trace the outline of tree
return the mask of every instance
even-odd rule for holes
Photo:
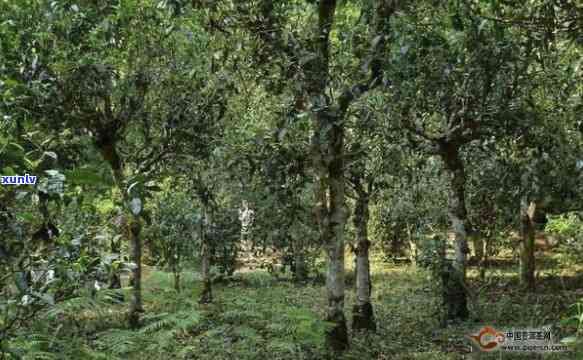
[[[91,140],[111,169],[123,208],[127,211],[127,235],[131,245],[133,289],[130,303],[129,318],[132,326],[138,326],[141,309],[141,240],[142,220],[148,220],[148,214],[143,212],[145,199],[158,189],[152,181],[164,168],[162,160],[177,156],[188,136],[194,135],[198,155],[205,151],[209,118],[199,114],[207,100],[203,96],[195,97],[203,80],[193,81],[198,69],[204,69],[206,65],[198,56],[208,38],[204,34],[204,29],[153,3],[142,4],[126,3],[115,6],[104,4],[87,4],[82,6],[61,3],[43,4],[35,2],[33,8],[38,14],[49,13],[49,17],[41,16],[38,31],[30,35],[36,38],[34,51],[38,54],[31,73],[34,81],[27,84],[30,95],[19,104],[29,112],[41,112],[46,119],[45,128],[57,132],[67,128]],[[199,49],[192,48],[191,41],[194,36],[201,40]],[[181,96],[175,97],[168,89],[187,91]],[[120,284],[119,278],[112,278],[112,285],[117,288]],[[33,91],[40,85],[46,90],[42,93]],[[215,105],[211,104],[207,111],[212,111]]]
[[[192,185],[202,206],[202,218],[200,224],[200,235],[201,275],[203,283],[203,289],[200,297],[199,302],[205,304],[212,302],[212,281],[210,272],[211,268],[211,246],[209,236],[211,235],[209,231],[213,229],[213,214],[216,207],[213,191],[210,186],[206,184],[208,180],[202,180],[200,173],[199,175],[192,180]]]
[[[396,153],[395,138],[382,137],[382,129],[379,122],[380,116],[375,116],[372,110],[365,105],[363,108],[359,109],[354,117],[355,124],[351,127],[351,136],[348,137],[351,142],[348,148],[347,155],[348,160],[346,177],[353,194],[348,193],[354,200],[353,224],[356,235],[355,244],[351,247],[356,257],[356,303],[353,308],[353,330],[361,329],[376,330],[373,307],[371,302],[372,286],[369,252],[371,245],[368,232],[370,215],[369,205],[378,198],[379,192],[386,189],[392,171],[399,166],[388,166],[389,162],[399,161]],[[383,140],[389,142],[388,146]]]
[[[352,172],[351,183],[356,194],[356,198],[353,219],[356,232],[356,246],[354,250],[356,257],[356,303],[353,310],[353,329],[364,329],[375,330],[376,328],[371,300],[372,285],[371,281],[370,270],[369,250],[371,243],[368,236],[369,206],[370,198],[375,190],[374,186],[374,178],[368,177],[363,183],[362,178],[365,172],[364,170]]]
[[[370,32],[371,46],[368,54],[358,59],[365,69],[366,74],[349,86],[337,86],[331,79],[330,69],[332,60],[330,53],[332,43],[330,35],[333,27],[338,6],[335,0],[323,0],[316,3],[318,23],[308,34],[303,34],[304,44],[282,26],[282,18],[276,10],[285,11],[287,7],[277,8],[273,1],[265,0],[260,3],[260,21],[255,25],[259,38],[271,50],[284,59],[282,68],[284,76],[295,79],[299,86],[294,86],[293,112],[298,115],[305,113],[310,114],[313,132],[310,145],[311,160],[314,173],[315,215],[319,228],[320,241],[326,248],[328,260],[327,288],[328,294],[328,303],[327,320],[333,323],[334,327],[328,334],[328,344],[333,350],[341,351],[347,348],[348,340],[344,310],[344,226],[348,215],[345,202],[344,153],[344,122],[347,111],[352,103],[365,93],[383,84],[383,76],[380,61],[385,53],[391,16],[395,13],[398,2],[385,0],[376,2],[374,7],[375,19]],[[329,94],[329,90],[338,91],[338,87],[343,88],[335,100]],[[248,9],[240,5],[240,12],[249,13]]]
[[[382,83],[382,73],[379,60],[384,54],[390,19],[396,9],[396,3],[392,1],[379,1],[376,6],[376,19],[372,39],[372,49],[370,58],[371,74],[370,79],[352,86],[343,92],[336,101],[332,102],[326,92],[329,85],[330,35],[336,9],[336,1],[320,1],[318,12],[319,16],[318,29],[315,35],[315,58],[307,64],[306,75],[306,92],[310,100],[314,134],[311,141],[311,153],[315,174],[316,217],[320,227],[320,236],[327,249],[328,259],[327,287],[329,305],[327,319],[336,325],[329,335],[329,344],[333,350],[344,350],[348,344],[346,323],[343,311],[344,301],[344,226],[346,219],[344,173],[344,129],[343,122],[348,108],[354,100],[366,92]]]
[[[403,23],[398,27],[403,31],[400,39],[394,42],[400,47],[394,54],[391,62],[392,102],[389,112],[411,135],[413,141],[421,144],[428,153],[436,155],[441,159],[449,181],[448,202],[448,217],[455,236],[455,259],[450,283],[460,287],[459,291],[451,291],[457,297],[446,300],[454,305],[450,307],[449,319],[464,319],[469,316],[465,292],[466,256],[468,252],[467,235],[472,228],[468,221],[465,190],[466,176],[462,150],[470,143],[510,133],[512,125],[526,117],[528,108],[523,95],[528,90],[526,78],[528,67],[532,60],[532,47],[529,42],[511,31],[471,13],[468,6],[454,4],[449,6],[419,4],[411,13],[409,20],[411,25]],[[443,15],[426,17],[429,11],[438,11]]]

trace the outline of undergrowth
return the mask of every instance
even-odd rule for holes
[[[189,272],[183,275],[183,292],[173,291],[172,275],[161,271],[152,271],[144,281],[144,313],[140,330],[130,330],[125,326],[126,305],[115,303],[115,293],[103,290],[96,298],[80,297],[59,304],[43,314],[29,329],[23,329],[22,336],[12,339],[9,345],[14,358],[35,359],[325,359],[324,334],[328,325],[322,321],[325,311],[325,290],[321,284],[297,284],[270,276],[267,272],[257,271],[236,275],[228,281],[215,286],[216,301],[209,305],[199,305],[200,283],[195,273]],[[567,289],[561,292],[543,285],[537,293],[524,293],[514,288],[513,280],[491,271],[490,279],[484,283],[475,280],[475,273],[470,272],[472,320],[441,330],[435,315],[439,302],[432,290],[429,273],[411,266],[399,266],[376,262],[373,274],[373,301],[378,330],[375,334],[352,333],[350,350],[344,355],[343,359],[411,359],[448,360],[469,358],[467,336],[483,326],[537,326],[560,323],[560,315],[575,295]],[[481,359],[532,359],[532,354],[496,354],[482,354]],[[346,316],[354,302],[353,285],[347,285]],[[562,353],[544,359],[576,359],[576,355]]]

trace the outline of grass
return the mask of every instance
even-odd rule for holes
[[[229,281],[214,286],[215,301],[209,305],[198,305],[197,300],[201,290],[197,274],[193,272],[184,272],[181,293],[174,292],[171,274],[153,269],[144,278],[144,327],[137,331],[126,329],[123,316],[126,305],[112,305],[93,316],[76,312],[77,322],[66,323],[61,317],[61,324],[77,324],[76,330],[63,331],[64,340],[50,343],[50,353],[64,359],[212,359],[322,359],[326,357],[323,347],[323,334],[328,324],[321,321],[325,311],[325,290],[322,285],[309,283],[301,286],[258,270],[239,274]],[[351,333],[351,349],[343,355],[344,359],[405,359],[447,360],[477,358],[475,354],[468,354],[468,340],[464,337],[487,325],[498,328],[556,326],[571,304],[581,297],[581,267],[571,264],[562,269],[560,258],[541,264],[537,293],[526,293],[518,288],[515,265],[489,269],[485,282],[478,281],[476,269],[469,270],[469,286],[472,292],[470,321],[441,329],[436,321],[439,302],[427,273],[410,265],[397,265],[373,260],[373,299],[378,328],[375,334]],[[502,353],[481,354],[480,359],[534,359],[539,355]],[[349,320],[354,298],[354,290],[351,284],[347,287],[346,312]],[[546,355],[544,359],[578,359],[582,355],[563,354]],[[570,329],[560,327],[561,335],[566,335]]]

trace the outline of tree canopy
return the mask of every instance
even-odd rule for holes
[[[579,358],[583,347],[582,287],[583,141],[583,4],[567,0],[490,1],[316,0],[191,0],[0,0],[0,317],[0,359],[57,358],[219,358],[256,359],[266,356],[284,359],[356,358],[451,359],[488,350],[511,351],[502,344],[514,330],[553,331],[551,359]],[[495,337],[490,348],[478,341],[480,330]]]

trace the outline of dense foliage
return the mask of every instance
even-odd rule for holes
[[[0,359],[220,358],[256,359],[268,356],[285,359],[359,358],[450,359],[469,351],[465,337],[482,325],[533,328],[552,326],[555,344],[567,345],[569,351],[549,355],[553,358],[580,358],[583,346],[582,263],[583,199],[583,6],[577,1],[541,0],[509,1],[297,0],[290,1],[182,0],[0,0],[0,335]],[[507,354],[527,359],[533,354]]]

